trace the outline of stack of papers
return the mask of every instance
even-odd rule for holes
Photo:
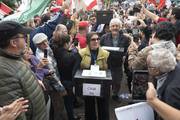
[[[100,71],[102,70],[98,71],[94,71],[96,72],[89,70],[83,70],[82,75],[83,76],[97,77],[106,77],[106,71]]]
[[[112,47],[106,46],[102,46],[103,49],[110,51],[119,51],[120,48],[118,47]]]
[[[102,46],[102,48],[108,51],[115,51],[120,52],[124,52],[124,47],[112,47],[106,46]]]

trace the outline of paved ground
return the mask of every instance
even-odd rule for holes
[[[110,113],[110,120],[117,120],[115,114],[114,110],[116,109],[114,108],[120,107],[128,104],[126,103],[128,102],[123,101],[121,102],[117,102],[113,100],[112,99],[110,96],[110,111],[109,109]],[[76,108],[75,110],[75,114],[79,116],[81,116],[82,119],[80,120],[84,120],[84,106],[83,104],[80,108]],[[126,79],[125,78],[122,82],[122,88],[121,93],[125,93],[123,92],[127,93],[128,91]],[[79,100],[82,102],[83,102],[83,100]]]

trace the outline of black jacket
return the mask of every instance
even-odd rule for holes
[[[128,39],[125,35],[124,36],[122,31],[120,31],[119,33],[118,44],[118,48],[119,46],[121,50],[122,49],[123,52],[118,52],[110,51],[109,62],[108,64],[110,68],[112,68],[121,67],[122,65],[123,59],[122,59],[127,53],[128,45],[129,47],[130,43]],[[108,33],[106,34],[101,37],[101,41],[100,42],[101,46],[108,46],[113,47],[112,34],[110,33]]]
[[[168,74],[168,76],[166,80],[162,86],[159,90],[158,94],[160,95],[160,99],[166,103],[177,109],[180,109],[180,73],[179,75],[180,71],[180,63],[178,63],[175,69],[176,70],[174,70]]]
[[[62,82],[65,88],[70,87],[72,87],[74,83],[73,82],[73,77],[76,71],[77,67],[78,67],[80,62],[78,61],[81,61],[77,59],[78,57],[77,58],[77,53],[73,53],[73,52],[67,50],[67,49],[60,47],[62,48],[58,48],[55,50],[53,50],[54,54],[55,59],[56,58],[58,70],[60,75],[61,82]]]
[[[166,103],[173,107],[177,109],[180,109],[180,73],[179,75],[180,71],[180,63],[178,63],[175,69],[176,70],[174,70],[169,73],[167,78],[162,86],[158,91],[159,98]]]

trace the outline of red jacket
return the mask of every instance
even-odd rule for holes
[[[76,37],[78,40],[80,47],[81,48],[85,48],[87,46],[86,39],[86,35],[85,35],[78,33],[76,36]]]

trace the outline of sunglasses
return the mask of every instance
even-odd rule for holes
[[[101,39],[99,38],[91,38],[91,41],[97,41],[95,40],[99,41]]]

